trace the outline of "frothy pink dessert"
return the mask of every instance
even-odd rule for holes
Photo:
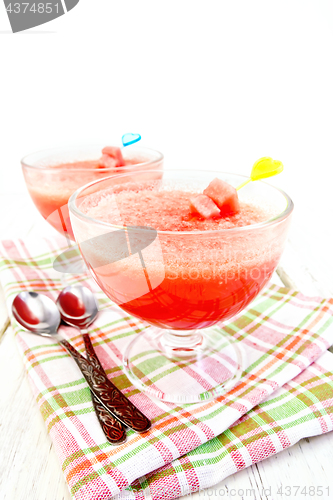
[[[112,224],[120,224],[119,215],[123,225],[138,226],[149,226],[161,231],[203,231],[229,229],[267,221],[273,214],[271,208],[259,206],[255,204],[240,202],[240,211],[236,214],[225,217],[218,215],[208,219],[204,218],[198,214],[191,213],[191,198],[199,193],[191,191],[175,190],[156,190],[157,183],[151,182],[144,185],[128,183],[109,190],[105,190],[90,196],[81,204],[80,209],[90,217]]]
[[[137,183],[131,182],[118,184],[77,199],[78,209],[92,219],[113,225],[109,227],[84,219],[76,219],[75,234],[86,262],[98,284],[112,300],[128,312],[156,325],[179,329],[204,328],[221,320],[229,318],[240,311],[255,297],[270,278],[277,264],[282,248],[284,233],[273,235],[268,226],[253,226],[268,220],[274,215],[272,208],[258,202],[241,201],[239,213],[226,217],[218,216],[206,219],[191,212],[191,199],[200,192],[201,187],[190,182],[186,187],[167,183],[162,177],[158,180]],[[144,238],[144,230],[132,226],[143,226],[154,228],[158,231],[154,242],[142,250],[141,256],[145,263],[144,271],[137,251],[124,258],[114,259],[114,248],[109,237],[120,234],[124,225],[131,226],[127,233],[132,242]],[[249,231],[232,231],[245,226],[249,227]],[[99,235],[109,235],[104,238]]]

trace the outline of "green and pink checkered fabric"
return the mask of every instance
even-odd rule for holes
[[[71,493],[76,500],[103,500],[117,495],[122,500],[126,498],[144,498],[163,499],[172,498],[210,486],[227,476],[291,445],[302,437],[332,431],[332,374],[327,359],[331,354],[324,354],[333,341],[333,299],[306,298],[300,293],[272,286],[259,296],[241,315],[224,325],[247,354],[247,365],[240,382],[228,395],[206,403],[179,406],[154,400],[134,388],[122,372],[122,355],[128,343],[146,325],[129,316],[111,303],[88,277],[69,275],[67,282],[84,284],[96,292],[102,311],[90,331],[92,342],[107,373],[114,382],[153,422],[152,430],[141,436],[129,430],[127,442],[117,447],[111,446],[105,439],[94,412],[89,389],[74,362],[57,343],[22,331],[13,319],[13,326],[36,399],[52,439]],[[0,244],[0,278],[9,308],[17,292],[31,290],[44,293],[55,300],[64,283],[61,275],[52,269],[53,260],[67,245],[52,239],[35,241],[5,241]],[[84,352],[83,342],[78,330],[62,326],[62,333],[79,351]],[[147,379],[154,380],[154,363],[146,367]]]
[[[225,432],[169,464],[136,480],[132,485],[117,496],[117,500],[144,499],[162,500],[171,499],[213,486],[228,476],[242,469],[254,464],[291,446],[303,438],[325,433],[333,430],[333,353],[326,352],[299,375],[279,389],[267,400],[254,408]]]

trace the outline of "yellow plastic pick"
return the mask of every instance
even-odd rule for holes
[[[256,161],[253,165],[250,178],[237,187],[236,190],[239,190],[250,182],[274,176],[282,172],[284,168],[282,162],[273,159],[269,157],[263,157]]]

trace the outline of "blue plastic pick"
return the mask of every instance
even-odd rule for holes
[[[141,140],[141,135],[139,134],[127,133],[122,136],[122,142],[124,147],[128,146],[137,142]]]

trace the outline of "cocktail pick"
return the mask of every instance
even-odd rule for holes
[[[252,181],[254,181],[274,176],[282,172],[284,168],[282,162],[273,159],[269,157],[263,157],[256,161],[253,165],[250,178],[244,182],[236,188],[237,191]]]
[[[127,133],[122,136],[122,139],[123,147],[125,147],[135,143],[141,140],[141,135],[139,134]]]

